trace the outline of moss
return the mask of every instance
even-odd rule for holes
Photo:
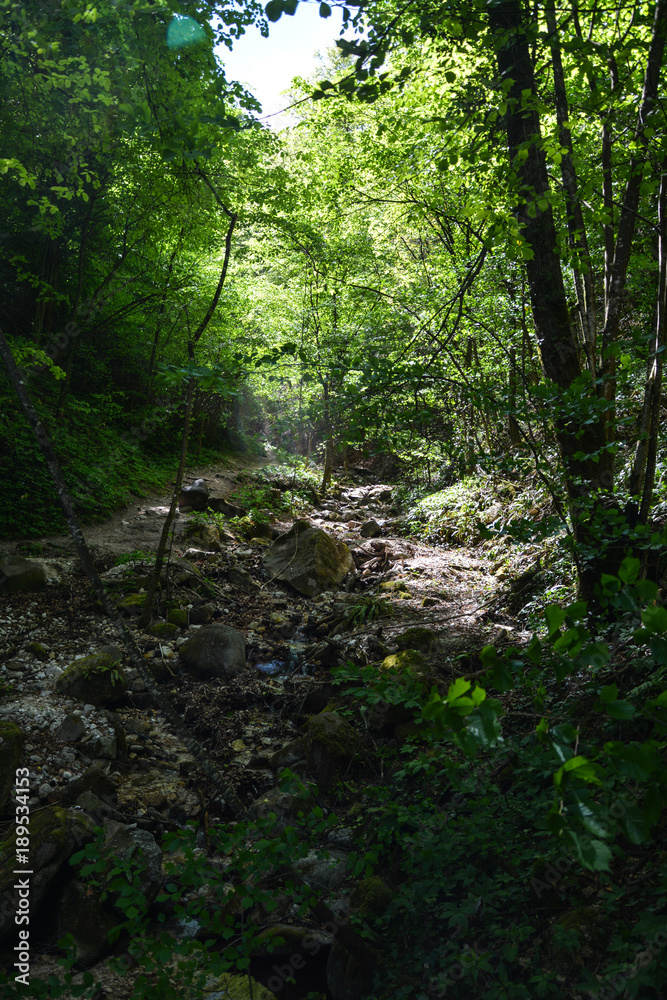
[[[127,682],[122,669],[112,656],[105,654],[94,654],[70,663],[56,682],[56,689],[59,693],[98,707],[115,702],[121,699],[127,689]]]
[[[392,901],[392,894],[381,878],[374,875],[363,879],[358,883],[353,892],[350,901],[350,908],[367,920],[383,916]]]
[[[420,680],[425,680],[430,673],[430,667],[420,652],[414,649],[404,649],[396,653],[388,656],[382,661],[380,668],[381,671],[393,672],[397,674],[402,673],[406,673]]]
[[[146,594],[132,593],[123,598],[118,602],[117,606],[120,612],[134,616],[139,616],[143,609],[146,599]]]
[[[319,744],[334,756],[348,756],[356,750],[359,741],[356,733],[350,724],[340,716],[330,711],[325,711],[312,718],[308,726],[307,735],[310,742]]]
[[[437,637],[430,629],[423,627],[413,627],[398,635],[395,640],[399,651],[408,650],[414,650],[424,653],[430,652],[437,643]]]
[[[83,814],[71,811],[58,806],[50,806],[30,813],[30,858],[32,873],[30,879],[30,895],[31,913],[35,913],[55,877],[66,864],[71,855],[94,837],[94,822]],[[16,856],[16,825],[0,840],[0,900],[15,900],[14,885],[16,877],[13,873]],[[16,928],[12,920],[0,925],[0,942],[13,937]]]
[[[43,662],[49,659],[49,651],[40,642],[32,641],[27,646],[27,651]]]
[[[188,625],[188,611],[181,608],[174,608],[167,613],[167,622],[181,628],[186,628]]]
[[[409,590],[407,586],[403,581],[395,580],[382,582],[379,587],[380,592],[389,592],[398,593],[400,592],[409,594]]]
[[[360,744],[358,735],[349,723],[334,712],[323,712],[311,719],[307,728],[307,760],[309,768],[323,791],[327,791],[348,771]]]
[[[171,624],[167,622],[156,622],[150,626],[147,630],[149,634],[162,639],[168,639],[176,637],[178,634],[178,628],[175,624]]]

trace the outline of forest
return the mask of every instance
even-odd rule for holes
[[[271,128],[256,97],[225,71],[225,55],[249,27],[296,21],[309,0],[0,0],[0,471],[0,981],[7,997],[390,1000],[667,997],[667,690],[667,465],[663,361],[667,340],[667,0],[372,0],[314,4],[324,20],[342,11],[342,34],[309,79],[294,78],[285,100],[292,124]],[[35,855],[29,974],[14,970],[16,945],[28,951],[12,890],[29,804]],[[186,657],[203,628],[242,635],[244,655],[203,679]],[[320,531],[343,568],[325,585],[288,574],[309,532]],[[126,779],[167,767],[161,799],[118,797]],[[78,697],[64,682],[80,658],[110,693]],[[13,584],[19,566],[41,564],[41,584]],[[143,766],[147,734],[163,748]],[[30,797],[13,778],[30,774]],[[92,944],[83,925],[103,929]]]

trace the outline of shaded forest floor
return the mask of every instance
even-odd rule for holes
[[[168,595],[187,618],[158,637],[133,629],[141,649],[175,700],[194,736],[260,820],[289,808],[296,795],[325,824],[318,835],[299,833],[347,874],[320,886],[329,900],[347,907],[361,876],[382,878],[389,895],[383,909],[358,916],[360,933],[386,953],[384,998],[480,997],[577,996],[620,975],[625,986],[638,980],[637,954],[649,955],[643,996],[661,997],[662,951],[652,943],[666,912],[664,852],[631,845],[614,859],[612,873],[585,871],[543,828],[552,794],[551,767],[532,736],[541,713],[528,691],[513,690],[503,697],[505,743],[470,760],[420,720],[416,705],[427,693],[422,682],[368,698],[372,665],[414,648],[428,665],[424,679],[443,690],[459,676],[473,680],[484,674],[480,653],[485,646],[526,645],[530,638],[508,611],[522,599],[516,587],[530,555],[501,581],[482,545],[435,546],[400,533],[401,515],[368,479],[347,478],[320,507],[300,498],[270,520],[273,535],[303,516],[349,544],[356,562],[356,586],[309,600],[268,578],[261,568],[269,533],[254,535],[242,515],[225,523],[218,551],[205,553],[185,526],[202,527],[203,515],[179,517],[170,558],[194,566]],[[0,651],[5,692],[0,711],[27,728],[35,809],[64,800],[70,783],[84,776],[91,763],[101,765],[117,785],[116,821],[134,822],[158,836],[193,822],[207,845],[209,823],[229,820],[223,805],[161,719],[139,679],[128,672],[130,690],[115,711],[97,720],[124,734],[116,756],[96,756],[95,738],[72,744],[64,759],[59,727],[74,707],[55,693],[54,682],[66,663],[117,641],[112,627],[100,613],[63,537],[16,545],[21,553],[46,556],[60,580],[41,593],[13,596],[0,617]],[[134,504],[105,524],[85,529],[98,565],[119,601],[140,588],[170,499],[159,495]],[[179,668],[178,650],[197,612],[245,633],[247,668],[232,682],[197,678]],[[354,730],[354,752],[332,782],[303,756],[303,738],[313,717],[332,712]],[[189,470],[189,479],[205,478],[218,494],[236,503],[255,486],[284,493],[281,471],[257,459]],[[347,995],[331,984],[331,936],[315,968],[293,988],[284,983],[279,997]],[[581,726],[601,730],[584,683],[566,682],[551,721],[555,726],[577,710]],[[278,905],[279,925],[269,911],[254,915],[262,932],[283,928],[322,930],[288,901]],[[33,975],[54,971],[54,930],[42,914],[42,958]],[[94,969],[109,998],[126,996],[134,975],[122,987],[103,963]],[[266,983],[272,962],[256,948],[252,972]],[[363,537],[365,518],[379,526],[376,537]],[[370,983],[359,973],[353,982],[369,997]],[[225,871],[231,885],[240,875]],[[621,801],[632,804],[632,788]]]

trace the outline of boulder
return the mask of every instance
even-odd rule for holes
[[[28,560],[20,556],[8,555],[0,558],[0,590],[10,594],[14,593],[40,590],[46,588],[46,574],[43,566],[36,562]]]
[[[104,802],[116,805],[118,801],[117,786],[113,778],[100,765],[93,765],[85,771],[83,775],[69,783],[64,789],[60,796],[62,804],[74,804],[81,795],[89,791]]]
[[[155,898],[162,883],[161,853],[151,834],[144,830],[120,827],[102,849],[102,857],[106,862],[106,870],[100,873],[101,886],[92,886],[75,879],[67,882],[56,907],[55,922],[58,938],[70,933],[74,937],[77,961],[85,967],[100,960],[110,949],[108,933],[124,919],[124,911],[118,906],[119,892],[112,890],[107,899],[107,872],[116,869],[130,873],[136,890],[133,901],[140,898],[142,907],[147,907]]]
[[[56,739],[68,744],[76,742],[82,738],[87,730],[82,716],[78,713],[73,712],[67,715],[54,734]]]
[[[30,816],[29,853],[31,874],[25,878],[29,881],[30,920],[37,916],[40,905],[52,883],[61,870],[66,868],[67,862],[74,853],[94,837],[94,822],[80,812],[70,811],[54,805],[38,810],[33,810]],[[0,912],[6,913],[8,904],[14,914],[18,901],[17,892],[14,887],[18,877],[13,873],[16,866],[17,839],[16,826],[14,824],[0,842]],[[0,921],[0,942],[15,939],[16,926],[13,920]]]
[[[314,597],[327,590],[338,589],[347,574],[355,568],[349,547],[327,534],[324,530],[314,527],[306,520],[295,521],[291,529],[277,538],[264,557],[264,567],[269,576],[289,583],[300,593],[307,597]]]
[[[179,654],[183,663],[187,668],[204,675],[225,678],[233,677],[244,668],[246,659],[244,634],[226,625],[215,623],[203,626],[179,648]]]
[[[189,544],[206,552],[212,551],[219,552],[222,548],[219,529],[217,524],[197,521],[189,521],[184,528],[183,537]]]
[[[12,722],[2,721],[0,725],[0,813],[2,812],[16,781],[16,773],[21,761],[25,739],[24,734],[20,728]]]
[[[99,894],[92,891],[89,886],[74,878],[66,883],[54,909],[53,922],[56,936],[58,940],[68,934],[72,935],[77,963],[87,968],[103,959],[111,949],[108,936],[110,931],[120,923],[120,918],[107,903],[102,901]]]
[[[362,524],[360,531],[360,536],[367,538],[373,538],[379,536],[382,530],[379,524],[373,519],[371,519]]]
[[[324,711],[311,719],[306,730],[306,757],[309,770],[314,777],[321,790],[326,793],[348,772],[360,744],[359,737],[349,722],[336,713]]]
[[[424,654],[428,654],[434,651],[438,646],[438,636],[428,628],[416,626],[408,629],[395,637],[396,646],[398,651],[410,650],[414,650]]]
[[[209,492],[203,479],[197,479],[193,484],[182,488],[179,497],[179,508],[200,511],[206,511],[209,497]]]
[[[251,592],[259,590],[259,585],[247,571],[239,567],[231,566],[227,572],[227,578],[230,584],[235,588],[239,590]]]
[[[115,703],[121,700],[128,687],[127,681],[117,660],[107,654],[92,654],[69,664],[56,682],[56,690],[61,694],[79,701],[99,707]]]

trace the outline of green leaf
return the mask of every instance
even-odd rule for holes
[[[612,718],[621,719],[631,719],[635,714],[635,708],[631,703],[626,700],[619,700],[608,703],[606,707],[608,713]]]
[[[650,642],[651,654],[656,663],[662,665],[667,664],[667,639],[657,636],[653,636]]]
[[[457,700],[471,688],[471,682],[462,678],[457,678],[450,686],[446,698],[447,703]]]
[[[548,605],[543,612],[547,623],[549,638],[552,638],[559,630],[566,617],[566,611],[556,605]]]
[[[618,689],[617,685],[613,684],[603,688],[600,693],[600,699],[605,704],[615,701],[618,697]]]
[[[564,833],[570,843],[577,858],[584,868],[594,871],[608,871],[612,855],[610,848],[601,840],[588,838],[587,836],[582,837],[569,830]]]
[[[611,756],[616,770],[625,777],[643,781],[648,780],[652,774],[663,767],[659,753],[649,744],[626,744],[621,742],[613,741],[604,745],[605,752]]]
[[[511,672],[505,662],[499,662],[494,665],[490,675],[490,681],[495,688],[502,693],[509,691],[514,687],[514,679]]]
[[[649,632],[656,634],[662,634],[667,632],[667,609],[661,606],[648,606],[642,613],[642,621]]]
[[[265,13],[269,21],[273,22],[277,22],[283,14],[283,5],[282,0],[270,0],[265,9]]]
[[[483,667],[491,667],[497,662],[497,654],[494,646],[488,645],[481,650],[480,657]]]
[[[556,773],[554,776],[554,782],[557,787],[561,785],[565,774],[571,773],[579,779],[588,783],[601,784],[599,775],[603,773],[601,768],[584,756],[579,755],[566,761]]]
[[[638,579],[641,568],[641,563],[639,559],[632,557],[628,557],[623,560],[618,571],[618,575],[621,581],[627,584],[632,584]]]
[[[327,18],[332,15],[332,10],[330,6],[326,3],[320,3],[319,14],[321,18]]]

